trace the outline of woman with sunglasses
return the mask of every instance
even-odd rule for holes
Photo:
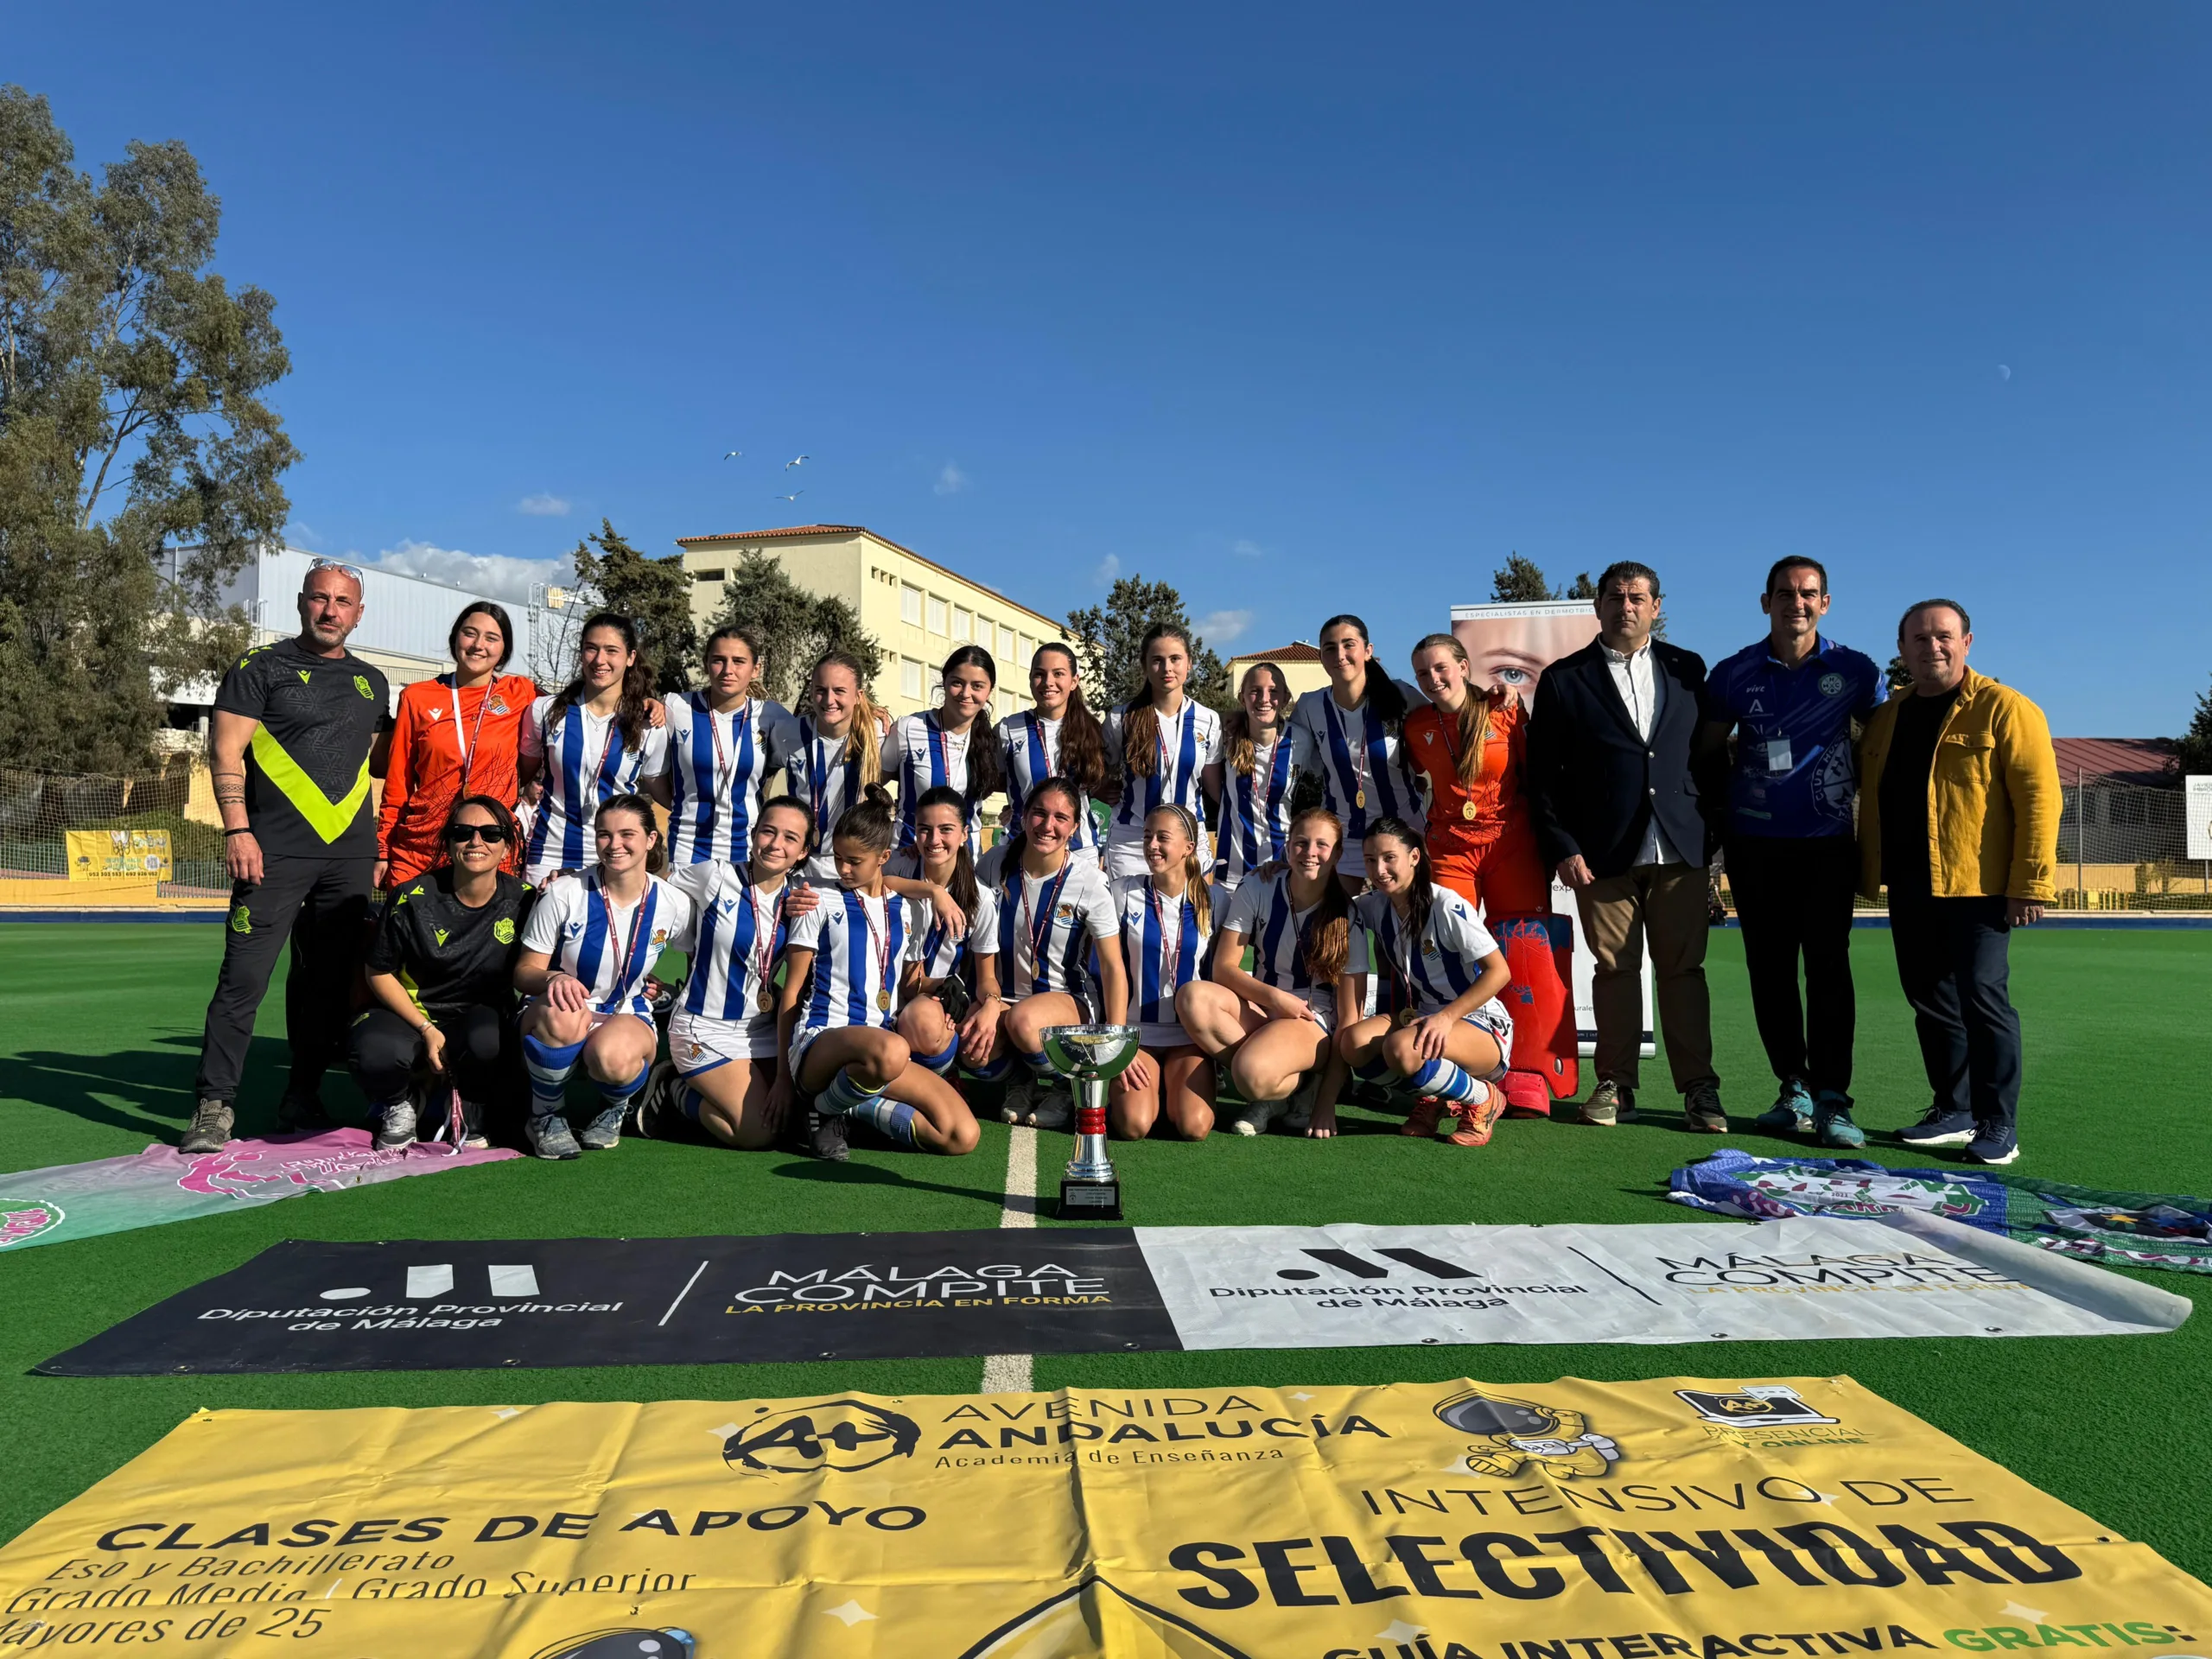
[[[376,1146],[399,1148],[416,1140],[420,1127],[439,1128],[436,1109],[459,1101],[461,1122],[451,1126],[463,1145],[482,1147],[487,1107],[502,1099],[507,1070],[502,1065],[513,1007],[513,974],[534,892],[502,866],[515,847],[512,824],[505,805],[487,794],[467,796],[450,810],[441,836],[448,861],[393,888],[364,963],[373,1005],[350,1029],[350,1067],[378,1122]]]
[[[452,672],[409,685],[399,695],[378,815],[378,887],[397,888],[442,862],[444,849],[441,837],[455,803],[474,792],[510,804],[518,798],[517,766],[520,730],[539,690],[529,676],[504,673],[513,650],[513,627],[505,608],[486,600],[467,604],[448,632],[448,651],[454,664]],[[520,844],[512,842],[505,849],[505,869],[519,869]]]
[[[1239,706],[1224,725],[1225,782],[1215,887],[1217,900],[1224,908],[1247,873],[1284,860],[1291,820],[1291,803],[1296,775],[1318,770],[1311,734],[1290,722],[1295,700],[1282,670],[1274,662],[1259,662],[1246,670],[1239,691]]]

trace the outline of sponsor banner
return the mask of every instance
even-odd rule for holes
[[[1903,1211],[1932,1214],[2056,1253],[2119,1266],[2212,1273],[2212,1204],[2198,1197],[2090,1188],[1974,1167],[1891,1168],[1865,1160],[1809,1158],[1761,1159],[1730,1147],[1700,1163],[1673,1171],[1669,1198],[1679,1203],[1727,1215],[1761,1217],[1812,1215],[1869,1217]]]
[[[0,1651],[330,1656],[480,1653],[522,1659],[1789,1659],[2101,1648],[2202,1655],[2212,1621],[2207,1586],[1847,1379],[1720,1377],[1629,1382],[1116,1391],[304,1412],[205,1411],[0,1552]]]
[[[168,879],[175,872],[168,830],[68,830],[64,832],[67,878],[74,881],[124,877]]]
[[[50,1375],[100,1375],[719,1363],[1054,1352],[1487,1343],[1668,1343],[1854,1337],[2115,1335],[2174,1329],[2192,1310],[2187,1300],[1932,1217],[1910,1215],[1871,1222],[1825,1219],[1609,1226],[1103,1229],[690,1239],[279,1244],[231,1273],[172,1297],[37,1368]]]
[[[1128,1229],[731,1237],[359,1243],[284,1242],[238,1268],[169,1299],[41,1367],[50,1375],[92,1375],[686,1363],[1174,1349],[1177,1338]]]
[[[342,1128],[311,1135],[232,1141],[217,1153],[190,1155],[158,1143],[135,1155],[0,1174],[0,1251],[65,1241],[177,1221],[239,1207],[267,1204],[308,1192],[328,1192],[515,1158],[520,1154],[507,1149],[466,1149],[424,1141],[397,1150],[377,1150],[366,1129]]]

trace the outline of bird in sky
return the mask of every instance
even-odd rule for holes
[[[786,501],[794,501],[805,492],[802,491],[792,493],[793,493],[778,495],[772,498],[778,499]]]
[[[811,458],[808,455],[803,454],[785,464],[785,470],[793,469]]]
[[[725,460],[741,457],[743,452],[734,449],[726,453],[722,458]]]

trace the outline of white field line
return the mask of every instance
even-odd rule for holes
[[[1026,1126],[1014,1126],[1009,1132],[1009,1152],[1001,1224],[1001,1228],[1033,1228],[1036,1224],[1037,1129]],[[987,1356],[982,1367],[982,1392],[1028,1392],[1033,1385],[1033,1356],[1025,1353]]]

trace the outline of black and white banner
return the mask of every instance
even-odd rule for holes
[[[2192,1309],[2184,1298],[1935,1217],[1903,1214],[1874,1219],[1796,1218],[1769,1222],[1532,1226],[1093,1229],[638,1240],[281,1244],[39,1366],[55,1376],[726,1363],[995,1354],[1497,1343],[1675,1343],[1848,1337],[2120,1335],[2170,1331]]]

